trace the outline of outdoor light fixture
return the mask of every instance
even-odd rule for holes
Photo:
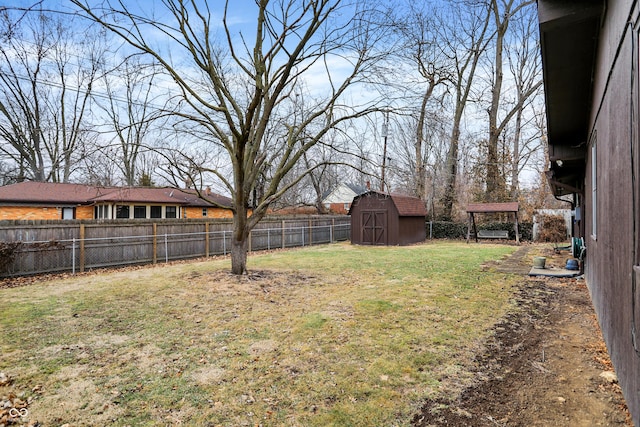
[[[559,159],[555,161],[557,162],[556,163],[558,167],[562,167],[563,165],[563,161]]]

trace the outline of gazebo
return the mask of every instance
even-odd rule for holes
[[[519,202],[507,202],[505,203],[469,203],[466,210],[469,216],[468,222],[467,241],[468,243],[470,240],[472,227],[474,233],[476,242],[478,241],[478,237],[485,238],[508,238],[508,230],[480,230],[481,234],[478,232],[475,221],[475,214],[482,213],[514,213],[514,226],[516,243],[519,244],[519,231],[518,220]]]

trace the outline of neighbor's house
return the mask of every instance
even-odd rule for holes
[[[538,10],[546,101],[550,168],[546,175],[555,196],[569,196],[576,213],[573,235],[583,239],[586,248],[585,271],[586,281],[602,332],[634,423],[640,425],[640,123],[640,3],[630,0],[609,1],[601,0],[568,1],[564,0],[538,0]]]
[[[182,190],[170,188],[116,187],[105,187],[65,183],[24,182],[0,187],[0,220],[48,220],[71,219],[155,219],[212,217],[217,218],[232,218],[231,209],[217,206],[231,207],[231,199],[209,192],[205,192],[206,200],[200,197],[192,190]]]
[[[350,183],[341,183],[323,196],[322,202],[326,210],[331,213],[340,214],[346,214],[348,213],[354,198],[368,191],[368,187]]]

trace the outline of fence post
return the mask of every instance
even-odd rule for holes
[[[72,240],[72,274],[75,275],[75,261],[76,243],[76,239],[75,236]]]
[[[270,228],[267,228],[267,249],[270,250]]]
[[[152,246],[153,244],[153,250],[152,248],[153,254],[153,265],[157,264],[157,223],[153,223],[152,230],[153,228],[153,236],[152,234],[153,241]]]
[[[205,257],[209,257],[210,247],[209,226],[209,222],[205,222]]]
[[[165,233],[164,236],[165,255],[165,263],[168,263],[168,244],[167,233]]]
[[[282,244],[282,249],[284,249],[286,245],[285,244],[285,220],[282,220],[281,223],[281,230],[282,236],[281,240]]]
[[[313,245],[313,223],[312,219],[309,219],[309,240],[308,244],[311,245]]]
[[[80,272],[84,272],[85,264],[85,226],[84,224],[80,224],[80,257],[79,264],[80,262],[79,270]]]
[[[303,225],[301,228],[302,245],[300,246],[304,247],[305,245],[305,229]]]
[[[335,222],[335,218],[332,218],[332,220],[330,228],[330,243],[332,243],[334,242],[334,238]]]
[[[223,230],[223,255],[227,256],[226,255],[226,230]]]

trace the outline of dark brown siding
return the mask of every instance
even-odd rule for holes
[[[355,198],[350,211],[351,219],[351,240],[353,244],[374,245],[405,245],[420,242],[426,240],[426,233],[425,216],[402,216],[395,205],[392,197],[384,193],[368,192]],[[406,203],[408,198],[402,197],[402,202]],[[418,199],[412,201],[421,203]],[[404,204],[402,209],[407,210]]]
[[[388,230],[394,226],[389,223],[390,219],[389,214],[391,203],[390,199],[376,193],[354,199],[351,209],[351,241],[356,244],[371,245],[382,245],[393,244],[389,239],[389,235]]]
[[[585,242],[587,253],[585,268],[587,283],[602,331],[628,405],[637,426],[640,421],[640,330],[635,331],[637,343],[633,343],[634,328],[640,328],[640,321],[638,283],[634,284],[634,265],[640,264],[637,251],[640,222],[633,223],[639,211],[633,200],[640,199],[638,184],[638,144],[637,133],[639,128],[638,91],[638,33],[626,25],[631,2],[608,2],[609,8],[601,33],[595,73],[596,79],[592,108],[591,135],[588,142],[584,202],[585,212],[584,218]],[[592,181],[592,167],[595,161],[596,191],[594,196]],[[596,200],[595,231],[593,225],[593,205]],[[592,148],[595,144],[595,159]],[[635,168],[635,184],[633,180]]]
[[[402,217],[400,220],[400,228],[398,234],[398,245],[406,245],[424,241],[426,238],[426,225],[424,217]]]

